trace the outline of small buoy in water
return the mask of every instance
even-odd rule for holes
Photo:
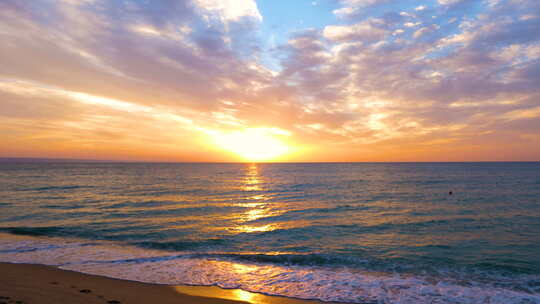
[[[451,191],[449,191],[449,195],[452,195],[454,193]]]

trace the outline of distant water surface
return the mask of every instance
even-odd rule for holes
[[[540,163],[335,163],[313,164],[167,164],[65,163],[0,163],[0,261],[48,264],[83,272],[154,283],[211,285],[293,297],[360,303],[540,303]]]

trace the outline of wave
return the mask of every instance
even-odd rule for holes
[[[123,279],[162,284],[216,285],[225,288],[240,288],[249,291],[300,298],[355,303],[490,303],[495,304],[540,303],[540,275],[497,276],[492,274],[454,271],[460,273],[454,277],[441,275],[413,274],[395,271],[391,272],[374,271],[366,259],[363,269],[350,266],[360,262],[322,254],[308,254],[304,255],[283,253],[269,254],[256,253],[252,254],[224,253],[170,252],[130,246],[121,243],[93,242],[55,238],[13,236],[0,238],[0,262],[33,263],[52,265],[65,269]],[[380,262],[394,263],[388,260]]]
[[[25,188],[17,189],[17,191],[48,191],[67,190],[82,189],[91,188],[95,188],[95,186],[79,185],[67,185],[65,186],[49,186],[30,188]]]
[[[345,267],[359,270],[407,274],[411,275],[426,274],[434,276],[460,279],[466,273],[472,276],[482,275],[484,280],[496,281],[503,275],[508,277],[535,274],[532,270],[535,265],[527,265],[530,267],[519,267],[502,263],[479,263],[467,265],[460,265],[447,258],[414,259],[398,258],[376,258],[369,253],[361,250],[356,250],[354,255],[342,255],[334,253],[288,253],[282,252],[266,253],[234,252],[212,252],[198,251],[194,253],[193,250],[202,249],[227,243],[222,239],[206,239],[208,240],[169,242],[154,242],[132,243],[130,245],[151,249],[164,250],[171,252],[192,252],[183,254],[190,257],[254,263],[271,264],[278,266],[304,266],[341,268]],[[427,245],[423,247],[431,247],[447,249],[448,246],[434,245]]]
[[[106,205],[99,208],[101,209],[110,209],[133,208],[146,208],[157,207],[182,204],[184,202],[176,201],[166,201],[150,200],[148,201],[140,201],[136,202],[130,201],[112,204],[110,205]]]
[[[207,239],[203,240],[185,241],[163,242],[153,242],[149,241],[129,243],[132,245],[145,248],[161,250],[170,251],[182,251],[196,249],[196,248],[212,246],[225,244],[227,242],[223,239]]]
[[[112,210],[106,215],[102,218],[142,218],[165,217],[170,217],[184,215],[199,215],[199,216],[225,212],[232,213],[238,213],[244,211],[249,208],[240,206],[225,206],[205,205],[200,206],[195,206],[185,207],[179,206],[176,208],[165,208],[161,209],[157,208],[149,209],[133,209],[123,210],[125,209]]]
[[[64,230],[65,232],[65,227],[58,227],[50,226],[48,227],[4,227],[0,228],[0,231],[9,233],[17,235],[40,236],[48,236],[61,235]]]
[[[76,205],[72,204],[70,205],[44,205],[39,207],[45,209],[66,210],[72,210],[79,209],[87,207],[82,205]]]
[[[326,217],[330,214],[343,212],[354,211],[362,211],[372,209],[372,207],[366,206],[357,206],[351,205],[345,204],[347,205],[339,205],[334,207],[328,208],[313,208],[297,210],[293,210],[285,212],[279,215],[263,217],[255,220],[250,221],[247,223],[272,222],[286,221],[293,220],[297,220],[302,217],[315,218],[321,218]]]
[[[120,220],[112,213],[107,221],[95,222],[71,226],[15,227],[0,227],[0,231],[18,235],[72,238],[80,238],[88,240],[103,240],[124,242],[132,246],[165,252],[176,252],[195,251],[203,258],[226,258],[240,262],[268,263],[276,265],[318,266],[331,267],[351,267],[376,271],[416,274],[423,272],[438,276],[441,269],[456,268],[463,272],[464,267],[476,271],[512,274],[534,274],[540,272],[536,257],[530,255],[538,249],[532,245],[513,245],[513,250],[518,250],[524,258],[512,260],[508,257],[504,258],[491,255],[484,257],[481,252],[471,251],[466,253],[463,248],[472,245],[461,243],[426,243],[413,246],[406,246],[381,252],[374,251],[368,246],[353,244],[332,249],[332,243],[318,249],[311,244],[320,239],[321,234],[330,240],[348,235],[351,239],[363,235],[384,235],[388,233],[398,233],[405,236],[424,232],[435,227],[455,227],[475,227],[486,226],[487,223],[480,219],[462,218],[447,220],[432,220],[403,223],[385,223],[377,225],[341,224],[314,225],[257,232],[244,232],[233,234],[195,236],[191,232],[193,228],[179,229],[164,229],[149,222],[133,222]],[[287,220],[279,216],[255,220],[261,222]],[[337,209],[345,210],[352,207],[348,204],[327,209],[327,213]],[[175,220],[175,225],[192,225],[196,222]],[[503,252],[508,249],[500,246],[492,245],[492,250]],[[317,214],[321,214],[321,208],[317,208]],[[277,252],[280,254],[266,254],[269,252]],[[269,246],[265,244],[279,244]],[[468,228],[462,231],[472,230]],[[226,254],[221,256],[214,254]]]

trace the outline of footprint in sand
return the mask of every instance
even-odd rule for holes
[[[79,290],[79,292],[84,293],[91,293],[91,290],[87,289],[81,289],[83,290]]]

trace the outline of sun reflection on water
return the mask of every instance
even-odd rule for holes
[[[242,189],[244,191],[261,191],[263,190],[261,186],[262,180],[260,176],[259,171],[257,164],[253,163],[247,167],[246,177],[244,179]]]
[[[269,214],[268,209],[266,209],[264,204],[260,204],[254,207],[259,209],[252,209],[243,214],[245,222],[246,221],[253,221],[262,218],[267,217]]]
[[[268,217],[278,215],[279,213],[272,209],[271,204],[264,202],[269,199],[266,195],[261,193],[261,194],[254,195],[247,197],[251,202],[242,203],[237,205],[250,209],[240,214],[236,218],[236,222],[239,224],[233,230],[237,232],[245,233],[258,232],[265,232],[274,230],[279,228],[279,225],[273,224],[255,225],[251,222]],[[241,189],[246,192],[255,191],[263,191],[264,180],[259,171],[259,168],[257,164],[253,163],[248,165],[246,169],[246,176],[243,180],[243,183]]]

